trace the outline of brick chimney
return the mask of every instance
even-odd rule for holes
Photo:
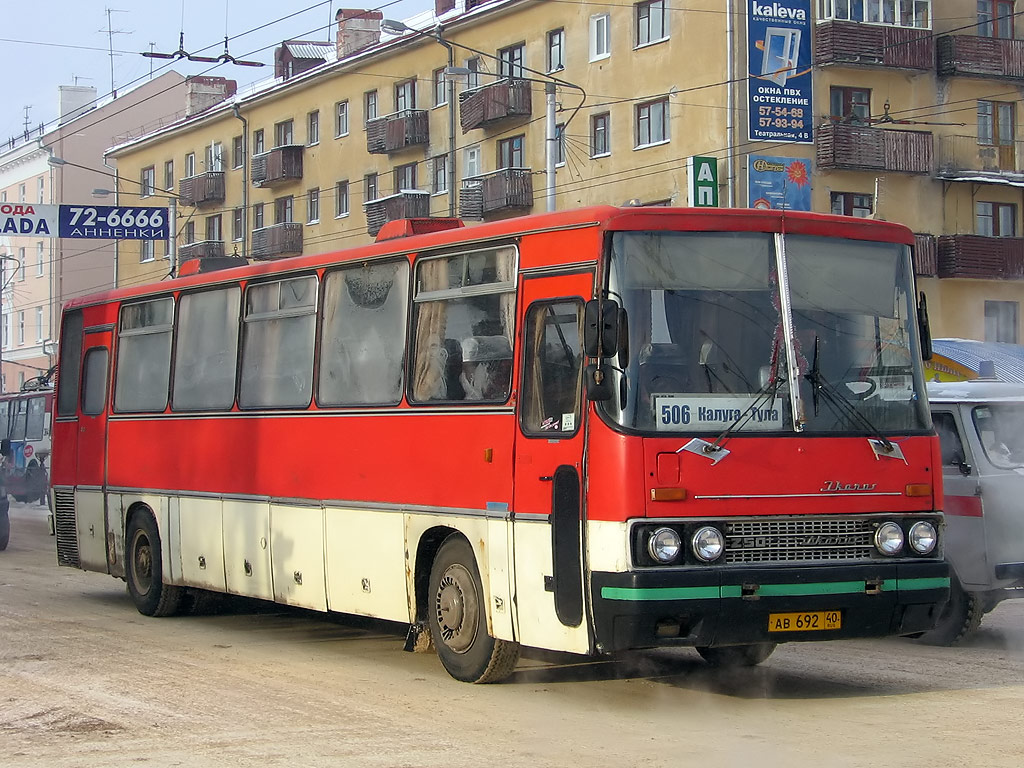
[[[382,12],[375,10],[341,9],[336,13],[337,28],[337,54],[339,59],[345,58],[370,46],[379,43],[381,31]]]
[[[193,76],[186,79],[186,115],[191,116],[202,112],[234,95],[237,89],[237,82],[221,77],[199,76]]]

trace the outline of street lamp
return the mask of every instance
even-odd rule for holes
[[[175,196],[159,196],[167,200],[168,206],[168,230],[167,253],[171,266],[171,275],[176,277],[178,265],[177,263],[176,230],[177,205]],[[111,195],[115,196],[115,205],[117,205],[118,191],[101,188],[92,189],[92,196],[99,198],[104,198]],[[115,286],[117,282],[115,274]]]
[[[454,65],[454,52],[453,45],[442,36],[442,28],[438,24],[431,33],[412,28],[400,21],[388,19],[384,19],[381,23],[381,29],[390,34],[400,35],[406,32],[411,32],[433,40],[446,48],[447,52],[447,66],[445,70],[445,76],[448,106],[448,137],[449,143],[447,168],[449,203],[449,218],[456,218],[456,191],[455,187],[456,169],[455,103],[455,97],[454,78],[448,73],[455,74],[457,69]],[[468,69],[464,72],[468,74]]]

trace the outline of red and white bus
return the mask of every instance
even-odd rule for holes
[[[142,614],[167,615],[182,609],[197,589],[245,595],[297,606],[408,622],[411,648],[426,630],[450,675],[471,682],[498,681],[513,671],[521,646],[589,654],[674,645],[694,646],[712,664],[757,664],[780,642],[910,634],[931,628],[949,593],[949,570],[941,555],[942,495],[939,449],[925,401],[909,229],[894,224],[822,215],[770,211],[595,207],[464,227],[456,219],[393,222],[367,247],[211,272],[74,300],[64,306],[52,468],[59,563],[122,577]]]
[[[3,469],[7,492],[20,502],[46,502],[49,486],[47,463],[51,452],[51,434],[53,391],[48,385],[48,376],[32,380],[40,387],[25,389],[16,393],[0,393],[0,451],[3,455]]]

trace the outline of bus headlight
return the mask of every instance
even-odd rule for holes
[[[667,527],[663,527],[654,531],[648,540],[647,548],[651,558],[660,563],[669,563],[676,559],[681,549],[681,539],[677,531]]]
[[[695,532],[691,540],[692,549],[697,558],[705,562],[713,562],[723,553],[725,544],[723,534],[716,528],[706,525]]]
[[[933,524],[928,521],[920,521],[911,526],[908,533],[908,540],[911,547],[916,553],[924,555],[928,554],[935,549],[937,542],[937,532]]]
[[[902,548],[904,543],[904,534],[902,528],[897,523],[889,521],[882,524],[877,528],[874,537],[874,543],[879,552],[885,555],[890,556],[898,554]]]

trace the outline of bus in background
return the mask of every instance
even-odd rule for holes
[[[5,450],[1,449],[7,493],[20,502],[47,502],[49,490],[49,475],[47,465],[51,451],[51,433],[53,392],[49,378],[52,372],[26,381],[24,389],[20,392],[0,394],[0,444]]]
[[[63,309],[52,468],[58,563],[123,578],[140,613],[173,615],[208,590],[409,623],[408,649],[433,646],[450,675],[467,682],[494,682],[512,673],[522,646],[589,655],[663,646],[692,646],[713,665],[750,665],[765,660],[778,643],[909,634],[931,629],[949,593],[948,565],[942,560],[939,449],[928,413],[910,253],[913,234],[903,226],[824,215],[775,211],[594,207],[464,227],[449,218],[389,222],[370,246],[189,276],[72,300]]]

